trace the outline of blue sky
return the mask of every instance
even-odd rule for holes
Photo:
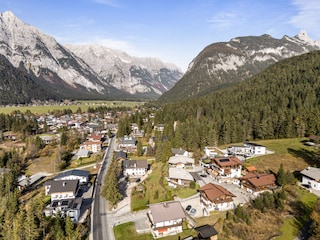
[[[192,60],[206,46],[215,42],[228,41],[232,38],[240,36],[259,36],[263,34],[269,34],[276,38],[281,38],[285,35],[294,36],[302,29],[306,31],[313,40],[320,40],[320,2],[316,0],[53,0],[0,0],[0,12],[11,11],[23,21],[56,38],[57,42],[78,44],[89,43],[98,43],[110,48],[124,51],[131,55],[139,57],[156,57],[165,62],[174,63],[184,71]]]

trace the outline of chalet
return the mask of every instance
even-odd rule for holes
[[[43,143],[45,144],[49,144],[55,140],[57,138],[55,136],[47,135],[42,135],[40,136],[39,136]]]
[[[214,227],[210,225],[206,224],[195,228],[198,234],[198,238],[196,239],[209,240],[218,240],[218,233]]]
[[[88,171],[77,169],[71,169],[73,170],[66,171],[61,173],[54,178],[55,181],[64,180],[79,180],[79,183],[82,184],[86,184],[89,182],[89,178],[90,172]]]
[[[174,235],[183,231],[182,226],[183,221],[186,217],[184,209],[182,207],[180,202],[176,201],[172,201],[170,202],[165,202],[149,205],[149,210],[148,217],[151,224],[151,231],[154,238],[165,237],[165,236]]]
[[[302,183],[303,185],[307,185],[311,187],[311,188],[316,190],[320,190],[320,168],[308,167],[300,172],[302,176]]]
[[[171,156],[168,161],[170,167],[185,168],[193,168],[194,166],[195,160],[192,158],[180,155],[175,155],[177,156]]]
[[[211,168],[213,169],[212,174],[216,176],[223,177],[236,178],[240,178],[241,176],[241,172],[243,163],[235,156],[230,157],[216,158],[212,159],[212,163]]]
[[[194,180],[193,176],[187,171],[185,169],[179,168],[169,168],[168,184],[170,187],[185,186],[189,186],[192,181]]]
[[[122,150],[118,151],[116,153],[116,159],[119,161],[126,160],[127,158],[127,153]]]
[[[203,208],[208,212],[216,210],[224,210],[233,209],[235,206],[233,200],[234,195],[222,186],[210,183],[203,186],[199,189],[200,195],[200,203]]]
[[[103,136],[99,134],[97,134],[91,133],[93,134],[89,134],[87,137],[87,141],[95,142],[99,142],[102,141]]]
[[[135,176],[142,176],[146,174],[148,169],[148,164],[147,160],[123,160],[122,163],[123,174],[126,176],[134,177]]]
[[[248,192],[255,194],[253,195],[258,195],[258,194],[267,190],[271,190],[277,188],[276,179],[275,175],[273,174],[263,174],[253,173],[251,172],[240,178],[240,184],[241,188],[242,188]]]

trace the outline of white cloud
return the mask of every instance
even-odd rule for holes
[[[298,13],[290,19],[289,23],[290,23],[297,28],[305,30],[311,35],[317,38],[318,40],[320,37],[319,27],[320,25],[320,5],[318,0],[295,0],[291,3],[298,8]]]
[[[220,12],[218,13],[210,19],[208,21],[210,25],[214,28],[216,28],[222,30],[231,26],[235,23],[237,19],[237,15],[235,13],[231,12]]]
[[[119,7],[119,4],[114,0],[94,0],[92,1],[99,4],[108,5],[114,7]]]

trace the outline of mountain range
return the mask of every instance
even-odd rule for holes
[[[320,49],[320,41],[313,41],[303,29],[299,34],[293,37],[285,36],[281,39],[275,39],[269,35],[255,36],[237,37],[232,39],[228,42],[222,42],[214,43],[204,48],[193,60],[189,65],[187,72],[184,75],[175,85],[175,86],[165,93],[159,99],[160,102],[172,102],[201,96],[226,87],[235,83],[249,78],[264,70],[269,66],[281,60],[306,53],[311,51]]]
[[[9,75],[0,82],[0,104],[11,102],[18,103],[29,101],[30,97],[15,99],[15,95],[27,95],[35,90],[44,93],[39,99],[46,99],[45,93],[50,92],[47,98],[60,99],[70,98],[75,99],[156,99],[164,92],[171,88],[183,75],[180,69],[172,64],[168,64],[154,58],[142,58],[132,57],[125,53],[96,45],[76,46],[69,45],[65,46],[59,43],[52,37],[43,33],[36,28],[25,23],[15,16],[11,11],[0,13],[0,55],[8,61],[3,61],[1,65],[5,64],[9,67],[3,67],[1,71],[12,67],[17,69],[13,73],[13,77]],[[27,89],[23,91],[16,89],[10,89],[10,87],[24,80],[16,76],[26,76],[33,83],[33,89]],[[11,92],[8,97],[7,91]]]

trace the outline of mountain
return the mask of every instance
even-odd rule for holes
[[[60,99],[70,98],[77,99],[135,99],[150,98],[155,99],[174,85],[182,75],[181,71],[176,67],[171,64],[164,64],[159,60],[148,58],[142,59],[131,57],[121,52],[103,48],[99,46],[91,46],[80,51],[77,47],[68,46],[70,49],[57,42],[54,38],[41,32],[36,28],[25,23],[18,18],[11,12],[0,13],[0,55],[4,56],[18,71],[22,71],[29,75],[38,86],[49,91],[55,96]],[[7,77],[6,81],[13,81],[17,84],[19,79]],[[99,54],[99,58],[94,59],[94,54]],[[84,59],[77,55],[75,52],[84,57]],[[70,51],[71,48],[76,52]]]
[[[281,39],[277,39],[273,38],[269,35],[240,37],[233,38],[228,42],[222,42],[214,43],[204,48],[193,60],[189,65],[188,69],[184,76],[176,83],[174,87],[160,97],[159,102],[165,102],[176,101],[201,96],[235,83],[246,79],[260,72],[269,66],[283,59],[288,58],[315,50],[320,49],[320,41],[312,41],[305,31],[301,31],[298,35],[291,37],[285,36]]]
[[[174,122],[176,123],[175,131],[169,132],[166,137],[178,143],[180,147],[192,151],[207,146],[227,144],[254,140],[302,137],[320,134],[320,125],[318,120],[320,116],[320,50],[318,50],[282,60],[272,65],[249,79],[234,84],[201,97],[191,98],[181,101],[164,104],[156,117],[158,121],[169,126]]]
[[[149,93],[154,96],[158,95],[158,96],[172,88],[177,81],[182,77],[182,72],[173,64],[164,63],[158,59],[154,58],[139,58],[130,56],[124,52],[107,48],[99,45],[66,45],[67,48],[80,57],[93,69],[104,82],[113,86],[122,91],[133,94]]]

